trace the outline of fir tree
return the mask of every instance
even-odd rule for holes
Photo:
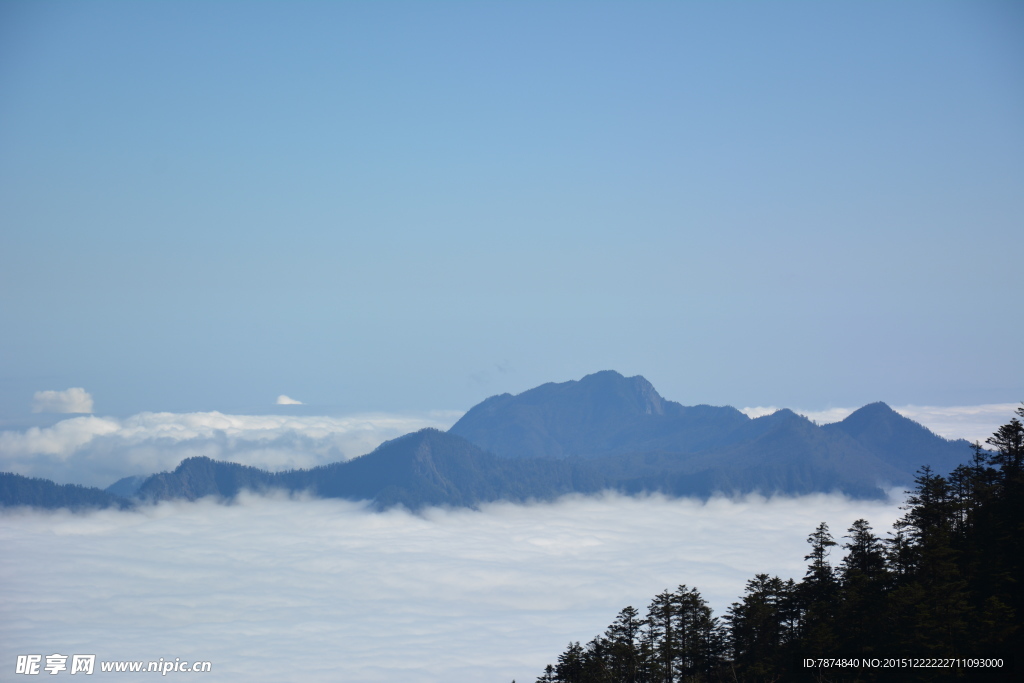
[[[836,634],[839,651],[860,656],[872,656],[882,651],[887,642],[885,630],[879,620],[879,615],[883,614],[890,577],[886,564],[885,548],[881,539],[874,534],[866,519],[857,519],[848,530],[848,542],[843,546],[848,552],[840,566],[840,591],[836,615]]]
[[[795,599],[795,587],[792,582],[786,582],[766,574],[758,574],[747,583],[745,595],[730,607],[726,619],[729,624],[729,641],[733,662],[737,671],[748,681],[772,680],[780,672],[788,670],[789,645],[793,634],[791,623],[791,606]]]
[[[827,524],[822,522],[807,539],[812,551],[803,559],[810,561],[806,575],[798,588],[798,596],[802,613],[800,630],[803,649],[809,653],[824,654],[836,651],[836,640],[834,630],[838,585],[834,570],[828,560],[831,548],[837,545],[829,531]]]

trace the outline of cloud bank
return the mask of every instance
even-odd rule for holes
[[[438,412],[421,415],[366,414],[340,417],[263,415],[231,415],[214,412],[189,413],[142,413],[123,419],[93,416],[69,418],[50,427],[0,432],[0,470],[71,483],[104,487],[125,476],[146,474],[173,469],[186,457],[205,455],[212,458],[274,470],[305,468],[355,457],[371,451],[382,442],[425,427],[447,429],[462,413]]]
[[[33,397],[32,408],[32,413],[93,413],[93,397],[81,387],[75,387],[60,391],[51,390],[36,392]]]
[[[1020,404],[1007,403],[973,406],[948,407],[926,406],[915,406],[911,405],[894,408],[897,412],[926,426],[937,434],[949,439],[963,438],[973,443],[977,441],[984,445],[987,439],[1001,426],[1009,422]]]
[[[806,538],[820,521],[827,521],[838,541],[855,518],[867,518],[881,535],[900,514],[896,504],[821,495],[792,498],[694,501],[604,496],[533,505],[493,504],[479,511],[430,509],[419,517],[400,510],[372,514],[357,504],[336,500],[302,500],[244,495],[236,505],[165,503],[135,512],[100,511],[86,515],[16,511],[0,513],[0,664],[11,667],[17,654],[92,653],[100,660],[176,658],[212,661],[215,679],[228,682],[327,681],[531,681],[573,640],[586,641],[602,632],[626,604],[644,611],[654,594],[684,583],[698,588],[719,614],[740,595],[747,580],[761,571],[799,579],[805,573]],[[96,672],[97,681],[121,679]]]

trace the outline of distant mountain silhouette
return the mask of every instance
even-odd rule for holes
[[[184,460],[173,472],[156,474],[146,479],[136,491],[136,497],[146,500],[159,500],[183,498],[189,500],[195,500],[206,496],[233,497],[243,490],[263,490],[273,487],[275,474],[256,468],[233,463],[215,461],[207,457],[191,457]]]
[[[552,457],[593,457],[607,454],[665,450],[695,452],[719,443],[722,437],[749,421],[746,415],[731,407],[694,406],[688,407],[663,399],[649,382],[641,376],[626,378],[614,371],[602,371],[575,381],[545,384],[515,396],[504,394],[487,399],[467,412],[449,431],[501,456],[511,458]]]
[[[126,500],[196,499],[207,496],[231,498],[243,490],[281,490],[370,502],[379,509],[401,504],[413,510],[430,505],[474,506],[489,501],[549,500],[568,493],[593,493],[607,488],[630,494],[656,492],[677,496],[760,492],[767,495],[838,491],[856,497],[882,497],[886,486],[910,486],[919,467],[926,464],[943,475],[971,456],[967,442],[945,440],[879,402],[865,406],[840,423],[820,426],[787,409],[754,420],[732,407],[686,406],[663,399],[646,379],[604,371],[570,382],[545,384],[515,396],[507,394],[491,397],[471,409],[447,433],[429,428],[389,441],[364,456],[311,469],[276,473],[202,457],[187,458],[174,471],[120,480],[106,490],[60,487],[44,480],[0,479],[0,503],[48,506],[124,505]]]
[[[879,496],[884,486],[910,486],[919,466],[929,463],[937,473],[947,473],[970,456],[967,442],[945,440],[879,402],[863,407],[838,424],[819,426],[787,409],[754,420],[732,407],[685,406],[663,399],[646,379],[639,376],[627,378],[613,371],[601,371],[577,381],[544,385],[515,396],[505,394],[489,398],[469,411],[449,431],[506,458],[578,458],[588,460],[618,488],[631,491],[655,490],[678,495],[746,492],[750,491],[796,493],[837,490],[856,496]]]
[[[52,509],[66,508],[74,510],[115,507],[125,509],[133,504],[124,498],[99,489],[72,484],[57,484],[49,480],[37,478],[31,478],[3,471],[0,475],[0,506],[23,506]]]
[[[884,403],[877,402],[862,407],[840,422],[821,426],[824,432],[846,434],[870,450],[883,455],[886,462],[904,472],[915,471],[923,465],[930,465],[936,473],[946,475],[966,460],[965,449],[969,452],[970,445],[964,440],[950,441],[939,437],[922,425],[901,415]]]
[[[413,509],[429,505],[474,506],[483,502],[502,500],[550,499],[571,492],[595,492],[605,487],[604,480],[588,472],[581,472],[570,463],[544,459],[518,462],[501,459],[458,436],[433,429],[425,429],[385,443],[369,454],[349,461],[280,475],[280,484],[290,490],[307,490],[318,496],[371,500],[378,508],[401,504]]]
[[[549,500],[570,492],[592,493],[607,487],[607,482],[588,468],[583,470],[570,463],[546,459],[523,461],[505,460],[483,450],[460,437],[433,429],[426,429],[386,442],[369,454],[351,460],[310,469],[274,473],[234,463],[215,461],[206,457],[192,457],[185,460],[173,471],[152,475],[137,489],[138,499],[153,501],[182,498],[192,500],[208,496],[231,498],[243,490],[264,491],[275,489],[298,493],[304,492],[320,497],[370,501],[378,510],[400,504],[413,510],[432,505],[471,506],[498,500],[523,501],[534,499]]]
[[[127,498],[135,496],[141,485],[149,478],[148,475],[135,475],[122,478],[113,484],[104,489],[108,493]]]

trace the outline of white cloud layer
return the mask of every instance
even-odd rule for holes
[[[50,479],[60,482],[106,487],[123,476],[146,474],[173,469],[185,458],[198,455],[274,470],[305,468],[355,457],[371,451],[382,442],[425,427],[448,428],[461,413],[439,412],[422,415],[365,414],[340,417],[264,415],[229,415],[216,412],[189,413],[142,413],[123,419],[93,416],[69,418],[50,427],[0,432],[0,470]]]
[[[245,495],[236,505],[166,503],[136,512],[100,511],[86,515],[17,511],[0,512],[0,664],[12,667],[17,654],[96,654],[99,660],[210,660],[216,680],[229,682],[342,681],[462,682],[532,680],[574,639],[584,642],[604,631],[619,610],[629,604],[643,611],[654,594],[684,583],[698,588],[720,616],[757,571],[800,579],[805,572],[806,538],[822,520],[828,523],[838,541],[855,518],[867,518],[881,535],[900,514],[896,504],[821,495],[793,498],[694,501],[608,496],[534,505],[494,504],[480,511],[432,509],[417,517],[406,512],[369,513],[358,504],[335,500],[293,500]],[[121,680],[124,675],[96,673],[95,681]]]
[[[38,391],[33,395],[32,412],[37,413],[92,413],[94,404],[92,396],[81,387],[74,387],[61,391],[52,390],[46,391]]]
[[[276,401],[276,405],[303,405],[303,402],[292,398],[286,395],[282,394],[277,397]]]
[[[1020,404],[1004,403],[972,406],[953,406],[949,407],[927,406],[891,406],[896,412],[925,426],[935,433],[947,439],[965,439],[970,442],[980,441],[984,445],[986,440],[1000,426],[1010,421]],[[793,409],[797,413],[805,416],[819,424],[827,424],[841,421],[854,412],[857,408],[830,408],[816,411]],[[772,414],[781,408],[773,406],[744,407],[740,410],[752,418]]]

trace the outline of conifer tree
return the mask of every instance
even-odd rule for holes
[[[799,600],[802,613],[800,627],[802,646],[806,651],[817,654],[823,654],[835,651],[836,641],[834,630],[835,618],[835,609],[838,593],[838,583],[833,568],[828,560],[831,548],[837,545],[829,531],[827,524],[822,522],[807,539],[812,551],[803,559],[810,560],[807,572],[798,589]]]
[[[759,573],[747,583],[745,595],[729,608],[726,619],[729,624],[729,643],[735,668],[748,680],[770,679],[779,672],[788,670],[789,643],[793,632],[788,623],[790,607],[795,598],[795,588],[792,582],[784,582],[779,578]]]
[[[624,683],[636,683],[640,669],[639,642],[642,622],[636,609],[630,606],[620,611],[612,625],[608,627],[605,636],[605,640],[607,644],[607,667],[614,681]]]
[[[679,639],[675,632],[676,620],[674,616],[674,595],[668,591],[663,591],[654,598],[649,606],[646,622],[647,638],[650,644],[652,662],[650,667],[653,680],[659,683],[674,683],[677,677],[678,643]]]
[[[558,657],[558,662],[555,668],[555,676],[553,680],[559,683],[586,683],[587,679],[583,677],[584,667],[584,652],[578,641],[570,643],[566,651]]]
[[[848,530],[848,542],[843,546],[848,552],[839,569],[841,587],[836,613],[836,635],[839,652],[870,657],[881,652],[887,641],[879,616],[884,612],[886,596],[890,578],[886,563],[885,549],[881,539],[874,534],[866,519],[857,519]]]

